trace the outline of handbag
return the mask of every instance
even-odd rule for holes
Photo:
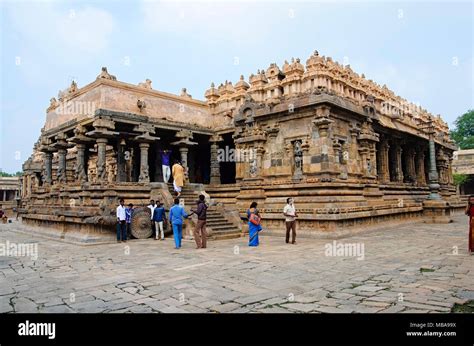
[[[261,218],[256,214],[255,213],[251,213],[249,219],[250,222],[255,225],[260,225]]]

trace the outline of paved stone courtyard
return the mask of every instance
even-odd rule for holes
[[[40,312],[49,313],[72,312],[133,312],[138,313],[165,312],[233,312],[237,313],[254,312],[270,313],[301,312],[331,313],[336,312],[449,312],[455,303],[461,304],[474,299],[474,256],[467,255],[467,219],[459,214],[450,225],[437,224],[409,223],[398,226],[388,226],[369,233],[336,240],[338,244],[356,243],[363,246],[363,257],[343,256],[326,256],[326,244],[332,244],[332,240],[299,238],[296,245],[288,245],[279,237],[261,236],[261,247],[249,249],[244,238],[209,242],[208,249],[196,251],[194,242],[185,240],[182,249],[176,251],[170,237],[164,241],[140,240],[112,244],[83,246],[32,236],[16,231],[16,223],[0,225],[0,244],[15,243],[37,243],[38,257],[35,261],[29,257],[0,257],[0,312]]]

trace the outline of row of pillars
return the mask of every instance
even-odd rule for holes
[[[422,148],[416,148],[408,147],[405,152],[400,144],[394,144],[391,151],[391,147],[387,139],[383,139],[380,144],[380,149],[377,157],[379,161],[379,178],[382,183],[393,182],[402,182],[406,181],[411,182],[416,182],[422,185],[426,184],[425,171],[425,154]],[[404,176],[403,166],[405,166],[405,172],[408,177]]]
[[[107,138],[96,138],[97,150],[97,182],[106,182],[106,154]],[[211,144],[211,173],[210,175],[211,183],[220,183],[220,169],[218,159],[218,142],[223,140],[221,136],[212,136],[209,140]],[[85,151],[88,146],[84,143],[77,143],[76,165],[75,176],[77,181],[82,182],[87,182],[87,176],[85,158]],[[150,146],[150,142],[139,142],[140,154],[140,163],[139,182],[150,182],[149,174],[148,155]],[[66,173],[66,159],[67,151],[66,147],[61,147],[57,150],[58,156],[58,160],[57,181],[63,184],[67,182]],[[125,181],[122,172],[125,172],[124,148],[125,142],[119,142],[117,165],[117,182]],[[52,167],[53,151],[44,151],[44,169],[45,173],[44,180],[45,184],[52,184]],[[179,149],[181,162],[185,170],[185,179],[189,180],[188,169],[188,154],[189,148],[184,144],[180,144]]]

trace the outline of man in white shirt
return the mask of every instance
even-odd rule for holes
[[[283,208],[283,213],[285,217],[286,229],[286,243],[289,243],[290,228],[292,231],[292,244],[296,244],[296,217],[298,216],[292,198],[287,198],[287,205]]]
[[[154,200],[150,200],[150,204],[148,206],[149,210],[150,208],[151,214],[150,219],[152,232],[154,236],[156,233],[155,226],[155,222],[154,224],[153,219],[154,211],[157,206]]]
[[[125,242],[127,241],[126,220],[126,214],[124,204],[124,199],[120,199],[119,203],[120,203],[116,210],[117,222],[117,242],[121,241]]]

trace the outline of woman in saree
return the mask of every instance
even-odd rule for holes
[[[249,228],[249,246],[258,246],[259,244],[259,237],[258,233],[262,230],[262,228],[259,221],[260,218],[256,202],[252,202],[249,209],[247,211],[247,216],[249,220],[248,224]]]
[[[474,251],[474,195],[470,195],[468,199],[468,204],[465,212],[469,217],[469,241],[468,245],[469,251],[472,254]]]

